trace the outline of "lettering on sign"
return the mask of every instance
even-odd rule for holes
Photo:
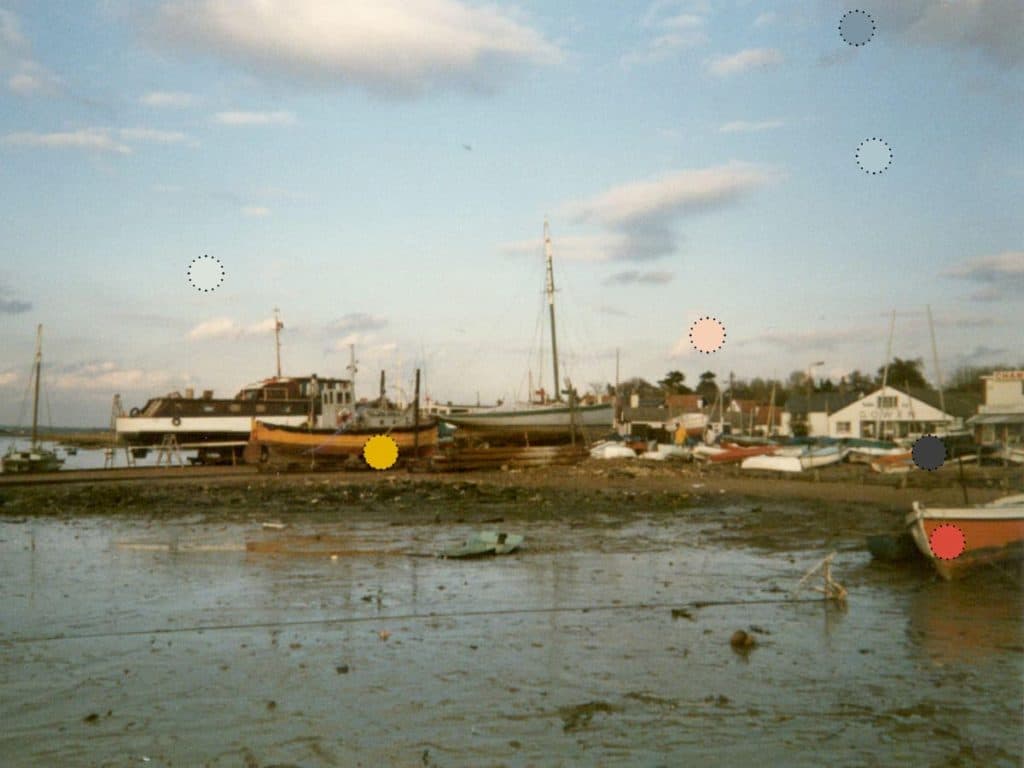
[[[997,371],[993,373],[992,378],[996,380],[1024,380],[1024,370],[1017,370],[1015,371]]]

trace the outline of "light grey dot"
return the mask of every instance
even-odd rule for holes
[[[840,21],[839,30],[841,38],[850,45],[859,47],[869,42],[875,34],[875,23],[870,14],[861,10],[852,10],[844,14]]]
[[[863,141],[858,145],[855,155],[858,166],[866,173],[876,175],[886,170],[892,162],[893,156],[891,147],[883,140],[875,137]]]

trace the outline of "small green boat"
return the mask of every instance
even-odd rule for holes
[[[443,550],[439,557],[448,558],[468,558],[492,555],[501,555],[511,553],[519,547],[525,538],[521,535],[490,531],[485,531],[476,534],[460,545]]]

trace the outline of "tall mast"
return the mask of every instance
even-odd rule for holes
[[[927,312],[931,339],[931,343],[937,380],[937,385],[939,393],[940,407],[945,417],[946,412],[945,408],[941,370],[939,364],[935,335],[930,305],[927,305]]]
[[[280,321],[278,308],[274,308],[275,329],[276,362],[277,377],[280,378],[282,374],[281,371],[280,346],[280,332],[283,328],[283,323]]]
[[[555,319],[554,296],[555,291],[553,275],[553,263],[548,221],[545,218],[544,227],[544,240],[546,263],[546,289],[549,308],[553,363],[555,400],[560,402],[561,396],[558,363]]]
[[[40,323],[37,328],[37,341],[35,359],[35,382],[33,412],[32,435],[32,449],[36,449],[37,439],[38,411],[40,384],[41,360],[41,348],[42,326]]]
[[[352,389],[353,403],[355,399],[355,376],[358,370],[357,367],[357,362],[355,358],[354,348],[354,344],[350,344],[350,361],[347,370],[349,372]]]
[[[892,344],[895,320],[895,310],[892,310],[887,348],[886,359],[883,373],[882,386],[882,396],[885,396],[885,392],[888,380],[888,374],[890,363],[892,356]],[[881,424],[876,420],[875,434],[876,439],[882,439],[881,428],[885,424],[883,419]],[[881,415],[882,408],[878,408],[879,415]]]

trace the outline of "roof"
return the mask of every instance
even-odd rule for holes
[[[694,394],[670,394],[665,397],[665,404],[671,409],[677,409],[682,412],[696,412],[700,410],[702,399],[700,395]]]
[[[812,393],[810,398],[811,412],[822,412],[833,413],[857,401],[862,396],[857,393],[851,392],[842,393],[836,391],[832,392],[818,392]],[[808,411],[806,394],[796,393],[790,395],[783,409],[790,413],[804,413]]]
[[[1001,414],[979,414],[967,420],[966,424],[972,426],[1002,424],[1024,424],[1024,413],[1005,413]]]
[[[663,423],[667,421],[672,417],[669,409],[662,406],[641,406],[636,408],[630,407],[623,407],[622,420],[633,422]]]
[[[974,395],[960,393],[944,392],[941,399],[938,391],[934,390],[913,387],[909,388],[891,387],[936,408],[940,408],[940,403],[945,402],[945,412],[951,415],[959,417],[967,417],[976,414],[978,405],[982,402],[980,398]]]

